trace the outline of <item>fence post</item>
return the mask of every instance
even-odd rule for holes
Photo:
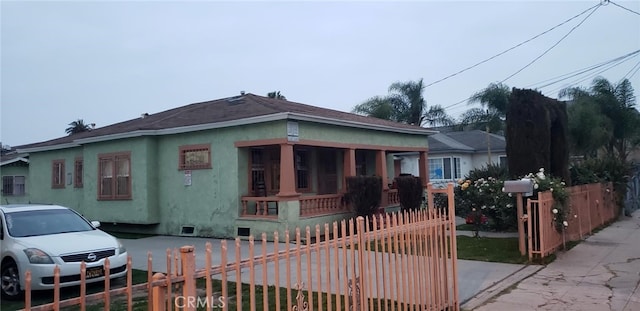
[[[523,197],[522,193],[518,192],[516,195],[517,222],[518,226],[519,238],[519,251],[522,256],[526,255],[525,236],[524,222],[525,220],[524,216]]]
[[[181,264],[182,274],[184,278],[184,283],[183,288],[182,299],[187,302],[196,300],[196,289],[194,276],[195,272],[195,267],[194,246],[183,246],[180,248],[181,260]],[[186,303],[183,310],[192,311],[196,310],[195,304]]]
[[[367,242],[364,237],[365,233],[365,218],[359,215],[356,220],[357,220],[358,252],[358,275],[354,276],[357,282],[357,287],[354,291],[356,295],[355,299],[359,299],[359,301],[353,301],[353,310],[364,310],[368,309],[365,304],[366,299],[365,298],[366,292],[364,289],[364,276],[367,275],[368,271],[365,271],[364,267],[365,245]],[[360,307],[356,309],[356,305]]]
[[[152,291],[152,302],[150,302],[152,306],[152,311],[163,311],[166,309],[165,296],[165,291],[163,286],[154,286],[150,284],[152,288],[151,293]],[[161,273],[155,273],[152,278],[153,282],[165,279],[165,275]]]

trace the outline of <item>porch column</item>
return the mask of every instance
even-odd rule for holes
[[[382,177],[383,187],[383,191],[387,190],[389,189],[388,184],[387,163],[385,150],[378,150],[376,153],[376,174],[377,174]]]
[[[281,149],[280,154],[280,187],[279,192],[276,196],[283,197],[292,197],[300,195],[296,191],[296,187],[295,183],[294,156],[293,145],[285,143],[280,145]]]
[[[342,192],[346,193],[347,189],[347,183],[346,179],[350,176],[356,176],[355,150],[356,149],[345,149],[343,155],[343,175]]]
[[[426,186],[429,181],[429,171],[427,157],[427,151],[421,151],[419,154],[419,176],[421,180],[424,187],[426,187]]]
[[[388,201],[389,191],[387,169],[386,152],[383,150],[377,150],[376,153],[376,173],[381,177],[382,181],[382,189],[380,206],[383,208],[387,207],[389,205]]]

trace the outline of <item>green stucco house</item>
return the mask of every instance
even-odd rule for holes
[[[249,94],[193,104],[153,114],[143,114],[138,118],[43,142],[17,147],[18,152],[29,157],[19,168],[25,175],[25,194],[22,199],[32,202],[61,204],[75,209],[91,220],[99,220],[108,229],[169,235],[186,235],[223,238],[254,235],[324,223],[353,216],[343,198],[346,177],[357,175],[378,175],[385,181],[382,201],[384,206],[398,205],[397,191],[388,187],[397,173],[393,153],[416,151],[419,155],[419,174],[426,186],[428,176],[427,155],[427,136],[435,132],[425,128]],[[10,168],[2,166],[2,176]]]

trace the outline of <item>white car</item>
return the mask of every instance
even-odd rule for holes
[[[104,260],[110,258],[110,278],[119,278],[126,275],[127,252],[123,245],[114,237],[98,229],[99,221],[90,222],[72,209],[56,205],[0,205],[0,251],[1,263],[0,276],[2,297],[8,299],[22,299],[25,283],[24,277],[27,270],[32,271],[31,289],[36,290],[52,289],[54,285],[54,266],[60,266],[60,283],[61,287],[80,285],[81,261],[86,263],[86,283],[104,281]]]

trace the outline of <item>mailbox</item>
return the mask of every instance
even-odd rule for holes
[[[533,193],[533,182],[529,179],[523,179],[519,180],[512,180],[504,182],[504,191],[502,192],[509,193],[522,193],[526,196],[531,196]]]

